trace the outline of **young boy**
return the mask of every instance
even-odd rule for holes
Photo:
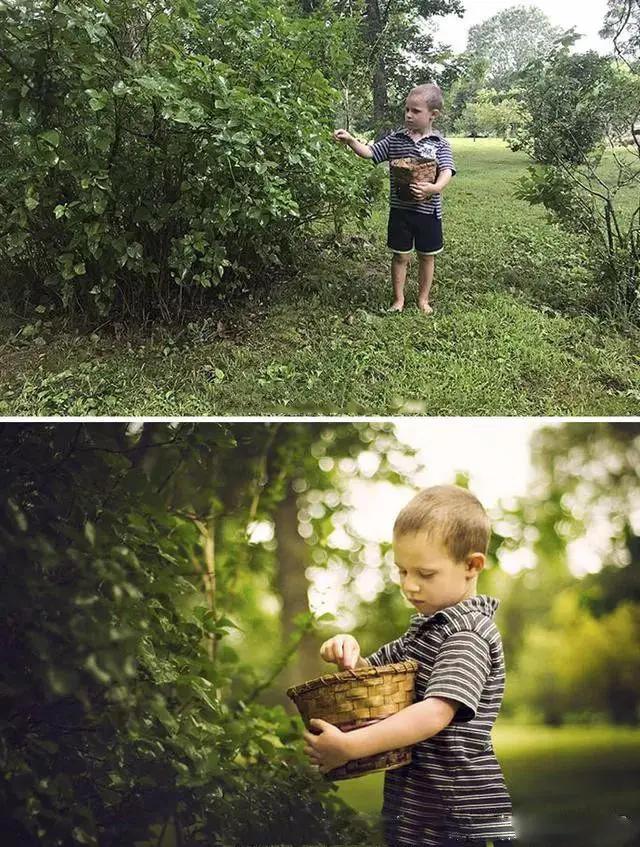
[[[389,160],[407,157],[420,157],[435,158],[439,167],[436,183],[421,182],[410,185],[414,202],[401,199],[397,193],[393,173],[390,182],[390,208],[387,245],[393,252],[391,272],[395,298],[389,312],[403,311],[404,303],[404,289],[410,256],[415,246],[419,261],[419,282],[418,307],[427,315],[432,313],[429,298],[435,268],[435,255],[443,250],[441,193],[456,171],[450,144],[431,126],[443,109],[442,93],[437,85],[427,84],[416,87],[409,93],[405,105],[405,127],[369,146],[359,141],[342,128],[332,133],[335,140],[348,146],[359,156],[370,159],[376,164]]]
[[[504,689],[505,673],[501,639],[493,619],[499,601],[476,593],[478,576],[483,568],[491,530],[489,520],[480,502],[469,492],[456,486],[437,486],[420,491],[399,513],[393,529],[393,548],[403,594],[418,611],[405,634],[362,659],[357,640],[348,634],[335,635],[321,646],[321,657],[342,669],[387,664],[414,658],[419,664],[415,685],[416,702],[392,716],[361,729],[345,732],[322,720],[310,721],[316,734],[305,732],[305,751],[322,774],[355,759],[413,744],[412,763],[385,773],[383,816],[386,843],[395,847],[490,847],[513,847],[515,841],[510,798],[489,736],[498,713]]]

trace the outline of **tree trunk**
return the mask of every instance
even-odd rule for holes
[[[216,580],[215,557],[215,523],[213,518],[201,521],[196,519],[194,521],[200,533],[203,552],[203,562],[194,561],[194,565],[202,571],[203,583],[203,589],[207,604],[212,613],[216,614]],[[217,650],[217,642],[213,636],[209,639],[208,650],[210,658],[215,662]]]
[[[295,630],[293,621],[296,616],[309,611],[308,598],[308,583],[305,572],[309,564],[308,548],[298,531],[298,512],[297,497],[290,483],[286,495],[277,508],[274,518],[278,568],[276,586],[282,600],[282,615],[281,643],[283,652],[290,643],[290,639]],[[299,684],[322,673],[318,639],[313,635],[306,634],[303,638],[289,665],[282,672],[282,684],[283,688]]]
[[[381,18],[378,0],[367,0],[366,11],[367,15],[366,40],[370,50],[371,76],[373,107],[373,112],[376,140],[387,134],[390,127],[387,86],[386,66],[381,45],[384,22]]]

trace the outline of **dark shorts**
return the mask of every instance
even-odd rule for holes
[[[391,207],[389,217],[387,247],[398,253],[410,253],[415,249],[419,253],[429,255],[441,252],[443,248],[442,220],[431,214],[426,214],[407,209]]]

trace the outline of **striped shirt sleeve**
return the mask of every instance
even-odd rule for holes
[[[436,156],[440,172],[445,169],[450,169],[455,176],[456,168],[451,147],[448,141],[443,139],[441,144],[438,145]]]
[[[391,136],[388,135],[371,145],[371,149],[373,154],[373,161],[376,165],[389,159],[390,155],[390,142]]]
[[[404,644],[404,636],[384,645],[372,654],[365,658],[371,665],[378,666],[404,661],[406,658],[406,654]]]
[[[457,723],[471,720],[475,717],[480,699],[491,670],[491,658],[489,645],[486,640],[473,631],[461,631],[453,634],[444,641],[439,651],[427,684],[424,697],[441,697],[457,701],[460,705],[454,718]]]

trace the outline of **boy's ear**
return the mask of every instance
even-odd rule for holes
[[[486,558],[484,554],[477,552],[469,555],[466,560],[466,569],[470,576],[478,575],[484,568],[486,563]]]

